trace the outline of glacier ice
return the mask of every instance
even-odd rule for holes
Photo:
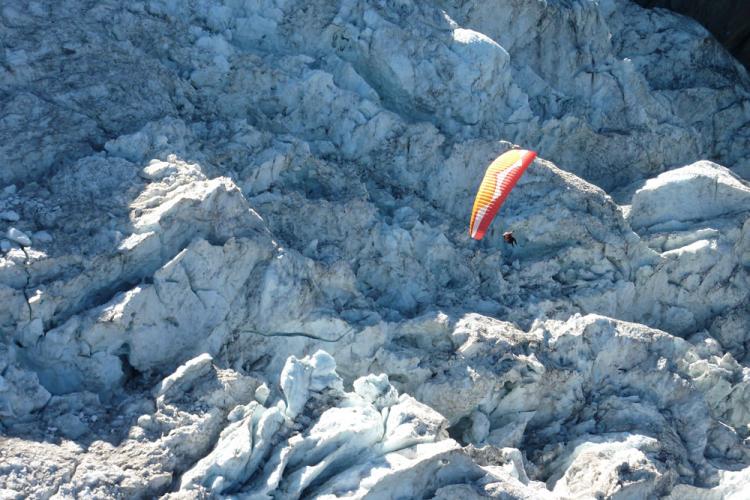
[[[627,0],[517,1],[316,0],[92,2],[39,0],[0,9],[0,235],[0,491],[12,497],[465,498],[687,497],[738,498],[750,482],[748,355],[750,344],[750,77],[699,24],[664,10],[645,10]],[[490,160],[517,144],[539,152],[482,243],[469,241],[466,225],[478,180]],[[520,246],[505,247],[499,235],[512,228]]]

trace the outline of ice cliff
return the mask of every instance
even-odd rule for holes
[[[629,0],[503,0],[481,1],[341,0],[48,1],[6,2],[0,9],[0,474],[3,498],[735,498],[750,487],[750,79],[746,71],[698,23],[663,10],[645,10]],[[473,197],[487,163],[516,144],[539,152],[481,244],[466,235]],[[519,246],[505,246],[500,235],[512,228]]]

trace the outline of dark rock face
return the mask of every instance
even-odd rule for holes
[[[750,69],[750,3],[746,0],[633,0],[639,5],[650,8],[657,7],[666,8],[693,18],[705,26],[745,67]]]

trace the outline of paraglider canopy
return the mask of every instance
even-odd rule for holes
[[[471,215],[469,233],[472,238],[479,240],[483,238],[497,212],[526,169],[537,155],[534,151],[514,149],[506,152],[495,159],[488,167],[478,191],[476,197]]]

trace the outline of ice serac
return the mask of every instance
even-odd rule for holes
[[[514,79],[528,96],[529,104],[541,126],[532,130],[512,125],[504,129],[517,130],[513,141],[526,144],[533,140],[556,164],[608,189],[641,177],[649,177],[667,167],[681,166],[700,158],[709,158],[748,174],[749,163],[740,151],[748,148],[747,115],[747,72],[697,22],[659,10],[645,10],[629,0],[529,2],[495,0],[490,2],[440,2],[457,22],[490,36],[510,53]],[[700,105],[708,101],[717,103],[717,109]]]
[[[471,443],[521,447],[554,486],[556,475],[571,474],[576,460],[588,461],[576,453],[577,445],[600,443],[604,457],[615,453],[618,447],[661,454],[649,487],[656,491],[680,476],[689,476],[698,482],[708,481],[714,470],[709,459],[721,457],[742,462],[748,451],[742,441],[748,432],[744,411],[732,416],[726,410],[748,397],[745,370],[728,355],[722,357],[673,336],[635,324],[616,321],[598,316],[575,317],[563,323],[552,321],[537,324],[529,333],[520,332],[508,324],[472,315],[457,322],[452,334],[456,356],[448,369],[432,377],[440,362],[422,363],[427,372],[424,377],[412,376],[406,387],[413,388],[418,398],[447,416],[456,434]],[[601,467],[618,465],[606,459]],[[567,450],[564,444],[581,439]],[[676,413],[682,416],[675,421],[670,417]]]
[[[633,195],[628,218],[645,243],[661,255],[661,263],[654,268],[644,268],[636,279],[650,303],[636,299],[637,307],[655,310],[652,298],[663,305],[664,322],[658,325],[680,335],[691,334],[702,329],[709,329],[725,348],[741,359],[745,356],[746,331],[740,325],[746,316],[750,279],[748,263],[748,217],[750,213],[750,186],[727,169],[710,162],[703,161],[666,172],[645,182]]]
[[[114,200],[119,217],[103,215],[111,223],[100,226],[102,213],[83,223],[98,232],[89,240],[91,247],[82,247],[80,241],[63,234],[48,249],[49,254],[26,252],[26,260],[14,264],[25,267],[28,278],[15,292],[32,297],[18,324],[17,341],[22,350],[17,354],[36,366],[43,384],[57,394],[84,389],[102,392],[120,386],[129,366],[142,371],[158,366],[174,368],[188,357],[203,349],[211,350],[203,333],[220,325],[229,313],[232,304],[259,262],[269,259],[274,247],[259,217],[249,206],[237,187],[227,177],[208,180],[196,165],[188,164],[170,155],[169,161],[152,161],[139,170],[123,159],[88,158],[62,177],[54,189],[61,194],[48,202],[81,204],[80,196],[95,196],[95,205],[113,203],[113,199],[125,196],[115,188],[118,183],[144,190],[124,208],[118,205],[128,200]],[[83,181],[94,176],[93,168],[104,166],[122,173],[124,177],[108,177],[95,184]],[[78,275],[71,271],[86,262],[86,271]],[[94,252],[93,259],[87,260],[85,252]],[[142,177],[152,182],[145,184],[138,180]],[[124,365],[119,357],[127,357]]]
[[[692,17],[704,26],[741,62],[747,67],[750,67],[750,40],[747,35],[750,29],[748,22],[750,15],[750,6],[740,0],[730,0],[721,2],[674,0],[635,0],[639,5],[652,8],[667,8],[681,14]]]
[[[750,211],[750,187],[727,169],[710,162],[705,161],[669,171],[647,181],[634,195],[632,201],[630,223],[636,230],[658,225],[672,229],[679,229],[680,223],[688,224],[697,220],[704,220],[734,215]]]
[[[209,451],[218,438],[230,411],[252,403],[259,381],[231,370],[217,368],[210,355],[204,354],[189,361],[149,391],[140,392],[122,400],[114,413],[106,412],[96,395],[87,391],[53,397],[38,416],[39,420],[27,428],[36,436],[33,443],[14,437],[3,437],[3,461],[0,488],[11,491],[17,497],[51,496],[66,497],[120,497],[143,498],[159,496],[166,492],[173,480]]]
[[[622,0],[475,1],[321,0],[90,2],[41,0],[5,3],[0,10],[0,375],[0,497],[431,498],[730,497],[748,489],[750,302],[750,78],[704,28],[689,19]],[[516,146],[538,152],[479,245],[466,236],[471,206],[481,176],[492,159]],[[503,244],[504,231],[513,231],[518,247]]]
[[[435,491],[446,486],[467,485],[474,487],[510,480],[490,468],[478,465],[446,432],[447,421],[438,413],[407,395],[400,396],[385,375],[363,377],[355,381],[356,392],[344,392],[341,380],[335,372],[335,360],[323,350],[313,355],[300,359],[291,356],[285,364],[279,384],[285,397],[274,405],[253,403],[235,408],[229,416],[231,422],[222,433],[213,451],[183,475],[179,490],[216,495],[230,493],[251,498],[259,498],[282,494],[288,498],[341,496],[359,498],[370,496],[389,498],[418,495],[425,491]],[[522,463],[509,462],[516,476],[525,477]],[[520,483],[515,486],[522,490],[529,482],[526,477],[526,484]]]

